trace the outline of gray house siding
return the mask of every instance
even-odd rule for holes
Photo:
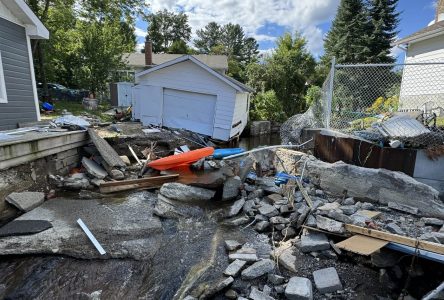
[[[32,81],[25,28],[0,17],[0,49],[3,65],[8,103],[0,103],[0,130],[13,129],[17,127],[17,123],[22,122],[32,122],[37,120],[37,116],[34,98]]]

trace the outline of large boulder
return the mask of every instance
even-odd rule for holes
[[[304,128],[315,127],[317,124],[313,110],[314,109],[310,107],[305,113],[301,114],[297,114],[291,117],[286,121],[282,124],[280,134],[281,140],[283,144],[294,143],[292,144],[297,144],[301,142],[301,133]]]
[[[387,205],[389,202],[393,202],[418,208],[421,215],[432,217],[444,218],[444,204],[439,199],[439,192],[433,188],[414,179],[406,174],[399,172],[391,171],[384,169],[374,169],[361,167],[350,165],[340,161],[332,164],[321,161],[311,156],[304,156],[297,164],[301,170],[306,160],[307,162],[304,173],[308,176],[314,184],[318,185],[326,192],[332,195],[340,197],[345,195],[360,200]]]
[[[160,194],[170,199],[184,202],[204,200],[208,200],[214,197],[215,191],[210,190],[202,188],[191,186],[179,183],[166,183],[162,185],[160,190]]]

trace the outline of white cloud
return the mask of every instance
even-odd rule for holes
[[[145,43],[137,43],[136,46],[136,52],[140,52],[145,46]]]
[[[246,0],[242,1],[234,0],[221,0],[217,1],[199,0],[154,0],[149,2],[152,11],[156,11],[164,9],[179,11],[184,11],[189,17],[189,22],[193,30],[193,38],[195,34],[195,30],[202,28],[209,22],[214,21],[221,24],[225,24],[230,22],[240,24],[244,29],[248,35],[256,38],[260,41],[271,41],[276,38],[268,34],[260,34],[260,28],[267,24],[276,24],[282,26],[289,31],[293,32],[297,30],[306,36],[309,49],[317,56],[322,50],[322,40],[323,32],[318,26],[334,17],[338,5],[341,0]]]
[[[146,34],[147,36],[147,31],[139,28],[137,27],[135,27],[135,34],[137,37],[141,37],[145,38]]]

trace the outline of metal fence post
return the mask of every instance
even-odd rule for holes
[[[333,95],[334,83],[335,71],[336,59],[337,58],[333,57],[331,63],[330,77],[328,94],[327,95],[327,105],[326,124],[326,128],[330,128],[331,117],[332,111],[332,105]]]

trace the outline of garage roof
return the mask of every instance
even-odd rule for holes
[[[199,60],[190,55],[183,55],[183,56],[156,66],[136,74],[136,78],[156,71],[176,64],[189,60],[207,71],[207,72],[223,81],[235,89],[240,92],[254,92],[254,90],[246,85],[228,76],[219,73],[210,68],[210,67]]]

